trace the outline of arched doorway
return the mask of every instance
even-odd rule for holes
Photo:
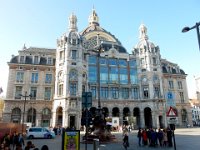
[[[58,107],[56,111],[56,125],[58,126],[62,126],[63,118],[63,108],[62,107]]]
[[[136,120],[135,124],[137,127],[137,128],[141,127],[140,120],[140,110],[137,106],[135,109],[134,107],[133,114],[134,118],[135,116],[135,122]]]
[[[148,128],[152,128],[152,115],[151,108],[147,107],[144,109],[144,116],[145,126]]]
[[[51,114],[51,110],[48,108],[44,108],[42,111],[42,116],[41,125],[44,127],[49,127],[50,125]]]
[[[32,107],[28,110],[27,118],[27,122],[31,122],[32,124],[32,126],[36,126],[36,109]]]
[[[16,123],[20,123],[21,117],[21,112],[20,108],[15,108],[12,110],[11,117],[11,122]]]
[[[119,117],[119,114],[120,112],[118,107],[114,107],[112,110],[112,117]]]
[[[187,112],[186,109],[182,109],[181,112],[182,124],[183,126],[187,126],[188,122],[187,116]]]
[[[109,117],[109,111],[107,107],[103,107],[102,110],[103,108],[103,114],[105,118]]]
[[[123,125],[129,125],[129,121],[130,117],[129,119],[130,115],[130,111],[128,107],[125,107],[123,110]]]

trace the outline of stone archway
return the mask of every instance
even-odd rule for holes
[[[147,107],[144,109],[144,115],[145,127],[150,128],[152,128],[152,115],[151,108]]]
[[[127,107],[126,106],[123,110],[123,125],[129,125],[130,109]]]
[[[16,123],[20,123],[21,117],[21,112],[20,108],[15,108],[12,110],[11,117],[11,122]]]
[[[135,122],[136,120],[135,124],[137,127],[137,128],[141,127],[140,118],[140,109],[137,107],[133,109],[133,115],[135,118]]]
[[[187,126],[188,122],[187,113],[186,109],[182,109],[181,112],[182,125],[185,126]]]
[[[120,111],[118,107],[114,107],[112,110],[112,117],[119,117],[120,115]]]
[[[62,126],[63,120],[63,108],[62,107],[58,107],[56,111],[56,125],[58,126]]]
[[[31,122],[32,124],[32,126],[36,126],[36,109],[32,107],[28,110],[27,118],[27,122]]]
[[[41,125],[44,127],[49,127],[50,125],[51,114],[51,110],[48,108],[44,108],[42,111],[42,116]]]

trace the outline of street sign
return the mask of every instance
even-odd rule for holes
[[[170,124],[178,124],[178,117],[167,117],[167,123]]]
[[[170,107],[167,113],[167,123],[170,124],[178,124],[178,119],[176,111],[171,107]]]
[[[177,114],[175,110],[171,107],[170,108],[167,113],[167,117],[177,117]]]

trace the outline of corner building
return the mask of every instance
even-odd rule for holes
[[[13,122],[20,123],[24,114],[24,122],[31,122],[37,126],[54,126],[59,125],[65,127],[75,127],[79,130],[81,126],[82,106],[82,92],[92,92],[92,106],[89,110],[93,116],[99,106],[99,101],[105,117],[118,117],[120,125],[129,124],[138,127],[164,127],[168,126],[166,114],[170,106],[175,109],[178,117],[178,126],[185,126],[192,121],[192,117],[189,103],[186,79],[187,74],[176,64],[161,58],[160,48],[149,40],[147,32],[147,27],[142,23],[139,28],[139,41],[132,50],[130,55],[116,37],[101,27],[99,23],[99,17],[93,9],[89,19],[89,25],[82,32],[78,32],[77,23],[77,17],[72,13],[69,18],[69,26],[68,31],[61,36],[57,41],[57,49],[52,49],[25,47],[19,51],[19,55],[13,57],[9,63],[9,75],[8,86],[3,118],[4,122]],[[20,94],[24,95],[25,91],[33,96],[28,98],[24,104],[24,97],[19,96]],[[100,81],[97,80],[100,75]],[[23,108],[25,104],[25,113]]]

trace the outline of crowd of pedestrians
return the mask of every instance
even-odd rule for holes
[[[138,146],[151,147],[159,147],[157,146],[164,147],[172,147],[173,145],[172,139],[173,135],[173,131],[168,127],[169,128],[159,129],[155,129],[151,128],[149,129],[145,129],[139,128],[139,129],[136,136],[137,136],[138,140]],[[127,127],[123,127],[123,145],[126,150],[129,146],[129,139],[128,134],[130,131]]]
[[[137,134],[138,140],[138,145],[141,146],[147,146],[154,147],[158,146],[163,147],[171,147],[173,146],[172,141],[173,132],[172,131],[170,128],[160,129],[155,129],[149,128],[151,129],[139,129]]]
[[[1,147],[0,145],[0,150],[39,150],[31,141],[27,141],[26,144],[23,136],[21,133],[14,132],[13,134],[5,134],[1,140],[0,141]],[[42,150],[49,150],[47,145],[43,145],[41,149]]]

